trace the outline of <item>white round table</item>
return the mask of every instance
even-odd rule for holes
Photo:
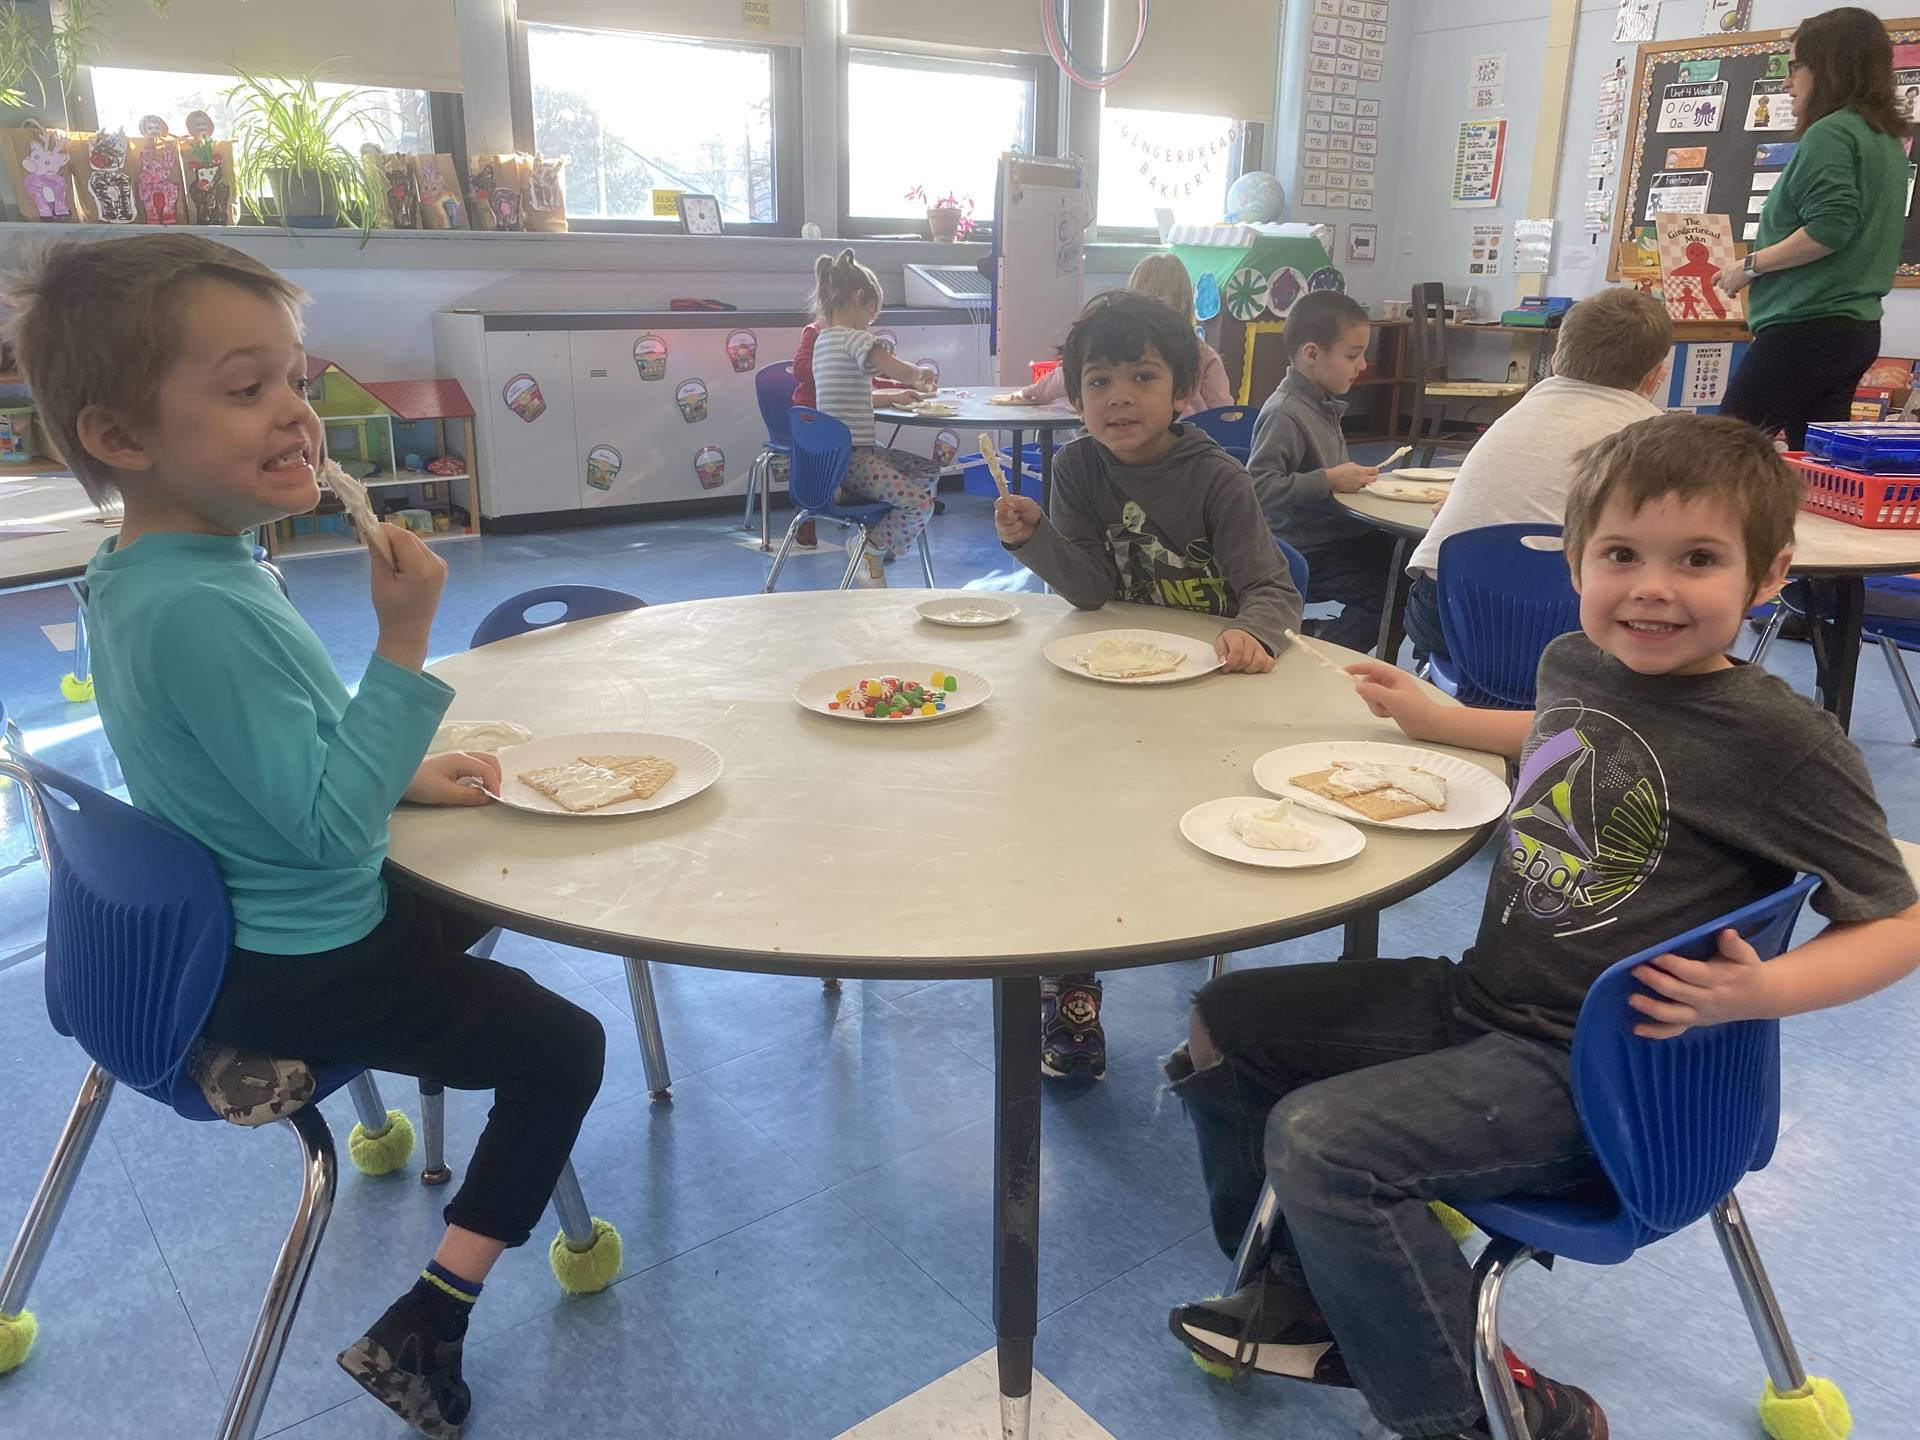
[[[0,471],[0,591],[66,584],[76,602],[75,642],[73,668],[59,683],[63,697],[73,703],[93,699],[86,626],[85,568],[104,540],[118,530],[118,514],[103,515],[71,475],[8,475]]]
[[[1820,611],[1812,628],[1821,703],[1846,727],[1850,720],[1865,604],[1865,576],[1920,573],[1920,529],[1884,530],[1853,526],[1803,509],[1796,520],[1790,580],[1828,582],[1817,587],[1803,586],[1809,608]],[[1404,631],[1404,611],[1410,580],[1404,567],[1412,546],[1433,524],[1431,504],[1393,501],[1362,492],[1334,497],[1338,504],[1360,519],[1399,538],[1388,578],[1379,653],[1384,658],[1397,654]]]
[[[1303,871],[1258,870],[1211,857],[1180,837],[1179,816],[1199,801],[1254,792],[1252,762],[1279,745],[1336,737],[1390,739],[1399,732],[1369,714],[1346,681],[1289,650],[1268,676],[1214,675],[1176,685],[1121,687],[1073,677],[1048,664],[1041,649],[1059,635],[1142,625],[1210,639],[1223,622],[1177,610],[1124,606],[1082,614],[1055,597],[1021,593],[1013,623],[974,631],[933,626],[912,613],[927,591],[787,592],[660,606],[528,634],[444,660],[433,671],[458,691],[449,718],[513,720],[542,735],[632,728],[692,736],[719,750],[726,768],[714,787],[670,811],[624,818],[549,817],[506,808],[402,809],[394,816],[389,862],[396,880],[508,928],[626,957],[640,1015],[649,960],[798,975],[992,979],[996,1018],[995,1314],[1007,1435],[1025,1435],[1037,1293],[1041,975],[1152,964],[1252,947],[1350,922],[1349,945],[1371,954],[1378,909],[1432,884],[1471,856],[1491,828],[1442,833],[1367,830],[1367,847],[1349,862]],[[854,722],[806,712],[790,696],[797,679],[831,665],[907,661],[979,671],[995,688],[985,706],[929,723]]]
[[[1022,456],[1024,432],[1037,431],[1040,445],[1040,478],[1043,503],[1050,505],[1055,432],[1079,427],[1084,423],[1079,415],[1063,401],[1048,405],[994,405],[989,396],[1010,391],[986,386],[938,390],[933,398],[955,407],[954,415],[925,415],[917,409],[875,408],[875,421],[906,427],[953,429],[961,436],[962,448],[981,430],[1012,430],[1014,457]],[[1017,458],[1008,476],[1011,489],[1020,494],[1023,469]]]

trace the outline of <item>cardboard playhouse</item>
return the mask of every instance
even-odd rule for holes
[[[1206,338],[1220,354],[1237,402],[1256,406],[1276,389],[1288,366],[1285,347],[1281,340],[1286,312],[1309,290],[1344,290],[1346,283],[1320,240],[1311,235],[1271,235],[1255,233],[1254,238],[1221,244],[1172,244],[1173,253],[1183,262],[1195,287],[1196,307]]]
[[[447,378],[362,382],[330,359],[314,356],[308,362],[309,401],[322,422],[328,455],[365,483],[377,513],[428,538],[473,535],[477,511],[472,406],[459,382]],[[319,550],[352,548],[357,542],[337,499],[327,491],[313,512],[277,522],[272,536],[275,553],[306,553]]]

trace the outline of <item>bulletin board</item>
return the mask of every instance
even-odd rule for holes
[[[1792,145],[1792,128],[1748,129],[1750,121],[1779,126],[1783,111],[1777,98],[1785,92],[1785,62],[1793,30],[1780,28],[1725,37],[1708,35],[1639,45],[1633,66],[1625,164],[1609,256],[1609,279],[1636,265],[1636,230],[1651,225],[1648,210],[1652,193],[1701,213],[1729,215],[1743,254],[1750,247],[1764,190],[1780,172],[1790,151],[1760,152],[1760,147]],[[1920,205],[1910,204],[1894,285],[1920,287]],[[1920,18],[1886,21],[1895,50],[1895,70],[1920,69]],[[1717,116],[1718,129],[1707,128]]]

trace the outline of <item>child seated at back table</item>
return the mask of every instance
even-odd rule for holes
[[[1005,548],[1079,609],[1096,609],[1113,600],[1175,607],[1233,619],[1214,644],[1224,670],[1264,674],[1301,616],[1301,599],[1262,519],[1245,471],[1204,432],[1175,418],[1196,377],[1197,341],[1188,319],[1156,299],[1125,289],[1095,296],[1071,327],[1061,349],[1066,393],[1090,433],[1062,448],[1054,464],[1051,521],[1033,499],[1012,494],[995,502],[995,527]],[[1098,978],[1085,974],[1043,981],[1043,1067],[1049,1075],[1105,1075],[1105,1045]]]
[[[1487,1437],[1475,1375],[1470,1268],[1428,1204],[1565,1194],[1604,1181],[1570,1097],[1570,1040],[1586,990],[1612,962],[1781,888],[1802,870],[1822,878],[1813,906],[1831,922],[1823,933],[1766,964],[1730,929],[1710,962],[1664,956],[1638,970],[1637,1034],[1661,1041],[1695,1026],[1790,1015],[1847,1003],[1898,981],[1920,963],[1920,906],[1857,751],[1831,716],[1766,672],[1726,656],[1748,607],[1778,591],[1790,559],[1800,483],[1757,430],[1729,419],[1671,414],[1634,423],[1579,455],[1566,513],[1567,556],[1581,599],[1581,631],[1557,638],[1542,655],[1534,714],[1440,706],[1410,675],[1377,661],[1352,666],[1362,700],[1416,741],[1503,753],[1521,766],[1476,940],[1459,966],[1444,958],[1354,960],[1235,971],[1203,987],[1168,1072],[1195,1125],[1217,1243],[1234,1254],[1265,1179],[1275,1184],[1282,1216],[1267,1270],[1234,1296],[1176,1307],[1171,1329],[1195,1353],[1227,1365],[1358,1389],[1385,1428],[1408,1437]],[[1510,1361],[1533,1440],[1605,1440],[1606,1419],[1589,1395]],[[1753,758],[1765,755],[1770,783],[1752,784]]]
[[[1632,288],[1621,286],[1581,301],[1568,311],[1558,331],[1550,375],[1500,416],[1466,454],[1449,494],[1426,536],[1416,546],[1406,568],[1413,577],[1404,626],[1417,654],[1447,654],[1438,608],[1437,574],[1441,541],[1460,531],[1506,523],[1562,523],[1576,452],[1629,424],[1663,413],[1653,399],[1666,380],[1674,335],[1664,305]]]
[[[1155,254],[1140,261],[1129,276],[1126,288],[1159,299],[1192,323],[1194,300],[1192,282],[1184,264],[1172,254]],[[1229,405],[1234,401],[1224,365],[1217,351],[1204,340],[1199,340],[1196,378],[1192,389],[1181,403],[1179,418],[1185,419],[1196,413]],[[1065,397],[1065,376],[1058,366],[1039,381],[1016,392],[1022,400],[1037,404],[1052,404]]]
[[[389,814],[397,802],[474,806],[501,783],[492,755],[425,754],[454,692],[422,671],[446,565],[409,530],[382,525],[393,559],[369,554],[379,642],[351,698],[318,638],[252,557],[253,528],[315,507],[323,430],[309,403],[297,288],[253,258],[201,236],[162,230],[116,241],[57,243],[40,252],[12,288],[10,333],[42,418],[95,502],[121,496],[126,519],[88,565],[89,625],[101,720],[135,804],[178,825],[212,850],[231,899],[236,945],[201,1038],[210,1053],[381,1069],[496,1094],[463,1183],[445,1209],[446,1235],[418,1279],[338,1360],[367,1391],[425,1435],[455,1436],[471,1405],[461,1370],[463,1336],[482,1282],[504,1249],[524,1243],[542,1214],[601,1080],[605,1036],[596,1018],[512,968],[464,953],[488,927],[383,881]],[[221,1095],[215,1079],[233,1067],[201,1065],[203,1090],[231,1118],[254,1098]]]
[[[1365,653],[1376,644],[1394,538],[1337,506],[1332,495],[1356,493],[1375,478],[1377,470],[1350,461],[1342,427],[1346,394],[1364,371],[1371,330],[1365,311],[1351,298],[1335,292],[1313,292],[1299,299],[1288,313],[1283,336],[1291,365],[1257,416],[1248,466],[1266,521],[1273,533],[1296,547],[1309,562],[1311,601],[1339,601],[1343,611],[1333,620],[1313,622],[1312,634]]]
[[[844,423],[851,433],[853,449],[840,490],[849,502],[886,502],[893,510],[873,528],[870,544],[857,532],[847,540],[850,555],[859,555],[855,584],[885,587],[884,562],[909,550],[933,513],[940,470],[930,459],[905,451],[876,445],[872,379],[876,375],[928,390],[934,388],[931,372],[899,360],[869,330],[883,303],[880,280],[847,249],[836,258],[822,255],[817,262],[813,309],[822,326],[809,359],[818,410]]]

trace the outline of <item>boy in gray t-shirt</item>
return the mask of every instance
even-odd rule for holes
[[[1556,639],[1541,657],[1535,714],[1438,706],[1410,675],[1375,661],[1354,666],[1362,699],[1416,740],[1508,754],[1521,768],[1476,942],[1459,966],[1442,959],[1384,959],[1250,969],[1215,980],[1197,995],[1187,1041],[1167,1067],[1197,1129],[1217,1240],[1233,1254],[1265,1179],[1275,1184],[1284,1220],[1266,1273],[1234,1296],[1177,1307],[1173,1333],[1205,1359],[1321,1383],[1356,1384],[1385,1427],[1406,1436],[1487,1436],[1474,1370],[1471,1271],[1428,1205],[1569,1192],[1604,1181],[1570,1097],[1570,1040],[1587,989],[1609,964],[1779,889],[1801,870],[1821,877],[1813,906],[1831,922],[1824,932],[1766,964],[1730,929],[1710,962],[1664,956],[1638,969],[1637,1033],[1661,1041],[1695,1026],[1784,1016],[1842,1004],[1894,983],[1920,964],[1920,908],[1856,750],[1829,715],[1767,673],[1726,657],[1748,607],[1778,591],[1790,560],[1799,484],[1759,431],[1727,419],[1674,414],[1639,421],[1583,452],[1567,507],[1566,549],[1581,600],[1581,631]],[[1601,1440],[1608,1426],[1592,1397],[1510,1360],[1534,1440]]]

